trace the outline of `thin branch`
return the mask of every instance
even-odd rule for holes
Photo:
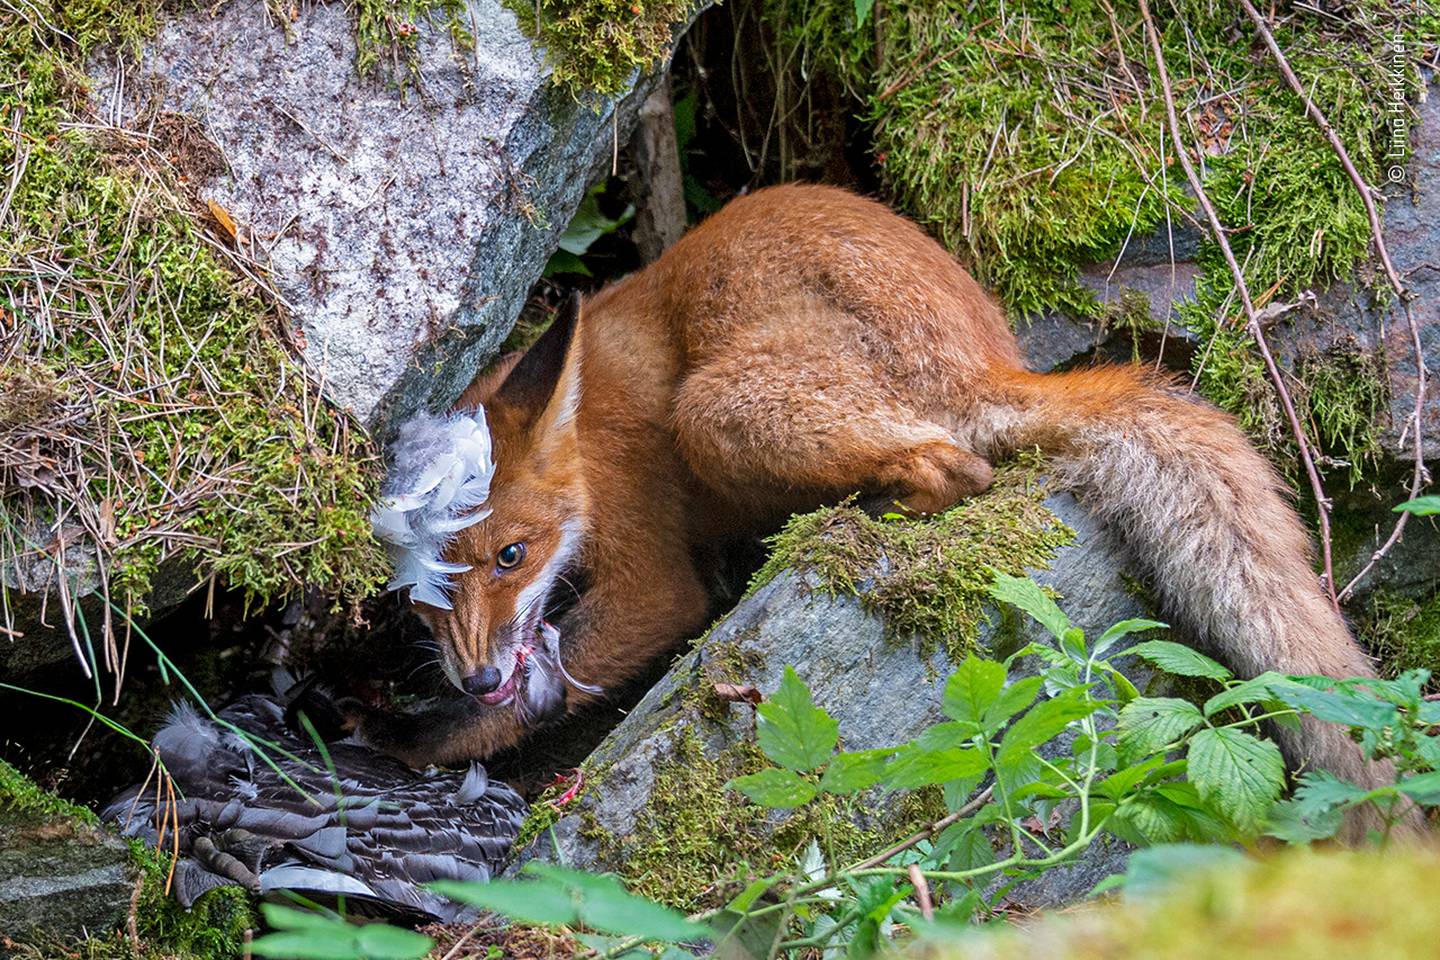
[[[946,828],[975,812],[978,808],[988,802],[993,793],[993,786],[982,791],[959,809],[945,817],[934,822],[902,841],[876,855],[846,868],[843,872],[849,872],[876,867],[898,854],[936,836]]]
[[[1325,494],[1309,445],[1282,376],[1270,350],[1241,268],[1227,239],[1224,228],[1191,161],[1180,132],[1178,115],[1158,31],[1146,0],[1139,0],[1139,6],[1158,72],[1165,103],[1172,141],[1177,156],[1206,216],[1212,236],[1221,249],[1234,280],[1247,320],[1247,327],[1258,347],[1270,378],[1274,385],[1294,437],[1316,502],[1320,525],[1325,589],[1333,607],[1339,609],[1334,583],[1328,499]]]
[[[1275,39],[1266,20],[1249,0],[1240,1],[1268,48],[1285,80],[1305,105],[1307,113],[1318,126],[1330,144],[1359,195],[1365,208],[1375,249],[1390,285],[1403,308],[1410,332],[1417,373],[1417,381],[1413,416],[1415,465],[1410,490],[1410,499],[1416,499],[1428,478],[1428,472],[1424,463],[1422,419],[1426,385],[1426,368],[1420,336],[1404,284],[1388,253],[1380,217],[1374,199],[1374,189],[1361,177],[1346,148],[1326,116],[1308,95]],[[1338,594],[1338,599],[1344,600],[1400,539],[1409,517],[1409,512],[1401,512],[1391,534],[1363,568]]]

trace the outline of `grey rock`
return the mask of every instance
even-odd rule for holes
[[[627,839],[652,818],[657,775],[671,766],[679,743],[700,744],[706,758],[716,759],[753,741],[753,716],[749,706],[732,703],[719,712],[701,707],[717,675],[711,664],[745,664],[743,677],[725,679],[752,684],[765,693],[775,690],[788,664],[808,683],[815,701],[837,719],[844,747],[851,750],[897,745],[945,719],[941,710],[943,687],[953,665],[942,650],[922,651],[913,644],[887,639],[885,624],[851,595],[829,596],[804,574],[787,570],[753,593],[715,626],[693,652],[681,658],[586,761],[594,782],[553,829],[559,847],[540,852],[571,866],[626,873]],[[1073,621],[1093,636],[1120,619],[1148,615],[1143,603],[1127,588],[1119,572],[1124,566],[1122,551],[1073,498],[1063,494],[1050,497],[1046,505],[1078,534],[1074,543],[1059,550],[1050,569],[1033,574],[1038,581],[1058,590]],[[1075,868],[1050,876],[1042,886],[1014,892],[1012,898],[1038,906],[1073,901],[1088,891],[1100,877],[1124,869],[1125,847],[1119,844],[1093,848]],[[1041,628],[1028,621],[1002,639],[995,625],[983,625],[978,643],[1000,657],[1026,642],[1043,639]],[[858,826],[895,832],[903,826],[891,806],[894,797],[883,797]]]
[[[124,927],[136,880],[128,846],[111,834],[76,821],[8,808],[0,801],[0,933],[20,942],[39,938],[50,941],[102,935]]]
[[[402,93],[393,82],[357,74],[351,16],[344,3],[313,4],[283,29],[272,23],[264,0],[236,0],[179,14],[146,46],[136,66],[108,57],[93,64],[97,108],[115,123],[133,123],[156,95],[163,109],[195,117],[222,153],[228,170],[205,186],[202,194],[225,209],[240,227],[243,248],[264,264],[289,310],[303,354],[330,399],[374,427],[419,408],[448,406],[501,343],[587,187],[610,163],[615,139],[626,139],[655,78],[635,76],[625,97],[578,99],[549,85],[544,58],[520,30],[514,13],[496,0],[471,0],[461,22],[476,33],[474,50],[458,48],[442,23],[418,23],[417,61]]]

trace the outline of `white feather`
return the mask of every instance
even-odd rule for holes
[[[375,536],[386,544],[396,571],[387,588],[393,590],[410,587],[411,600],[450,610],[450,575],[465,572],[469,565],[443,561],[443,553],[456,533],[486,518],[490,511],[480,508],[488,498],[495,467],[492,457],[492,441],[482,408],[470,415],[456,412],[444,417],[421,413],[400,424],[392,449],[392,463],[383,485],[381,499],[370,514]]]

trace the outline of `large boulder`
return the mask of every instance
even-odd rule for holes
[[[749,684],[766,693],[775,691],[787,665],[811,687],[815,701],[838,721],[843,748],[850,750],[898,745],[942,720],[942,689],[958,656],[971,647],[999,657],[1042,635],[1035,625],[999,611],[972,619],[972,629],[931,643],[895,634],[913,606],[925,607],[931,570],[912,575],[894,568],[898,557],[877,556],[856,594],[840,589],[821,569],[785,568],[749,595],[668,672],[585,762],[585,789],[553,827],[540,833],[539,854],[579,868],[619,872],[641,891],[681,906],[713,905],[739,862],[757,869],[800,854],[813,837],[835,846],[836,857],[863,857],[937,817],[936,796],[882,794],[857,803],[820,801],[789,816],[763,811],[722,788],[730,777],[755,770],[760,758],[754,740],[754,713],[748,704],[726,702],[716,695],[715,684]],[[1073,621],[1093,636],[1120,619],[1149,615],[1144,601],[1125,574],[1123,553],[1068,493],[1047,497],[1032,488],[1033,507],[1018,511],[1012,474],[976,502],[977,512],[959,527],[978,544],[1002,539],[992,531],[1014,524],[1067,533],[1048,566],[1033,575],[1058,592]],[[1123,869],[1126,852],[1122,845],[1095,846],[1081,861],[1009,896],[1024,904],[1040,906],[1075,900],[1106,875]],[[841,514],[819,536],[847,536]],[[1020,562],[1042,568],[1051,550],[1045,547]],[[919,593],[911,599],[895,593],[900,584]]]
[[[168,21],[133,63],[112,57],[96,60],[92,69],[97,110],[105,117],[151,131],[156,108],[196,118],[220,155],[200,193],[234,223],[242,251],[261,262],[289,311],[298,345],[327,397],[371,425],[418,408],[447,406],[502,343],[590,182],[608,169],[618,141],[624,143],[656,77],[634,75],[621,97],[577,97],[551,84],[544,55],[521,31],[514,13],[498,0],[470,0],[451,25],[442,17],[397,24],[400,32],[414,30],[412,63],[400,58],[383,74],[357,71],[356,12],[343,3],[310,4],[279,25],[267,0],[233,0],[187,10]]]

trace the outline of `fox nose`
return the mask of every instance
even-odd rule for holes
[[[465,676],[462,680],[463,689],[468,694],[474,696],[481,696],[495,691],[500,685],[502,681],[502,677],[498,668],[491,666],[485,666],[477,673]]]

